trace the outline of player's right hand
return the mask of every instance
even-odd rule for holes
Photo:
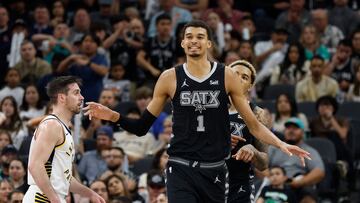
[[[90,121],[93,118],[110,121],[116,122],[119,118],[119,117],[118,113],[103,105],[95,102],[86,102],[87,106],[84,108],[82,109],[85,111],[84,115],[89,117]],[[116,118],[117,116],[117,120]]]
[[[93,191],[93,193],[91,197],[90,198],[90,202],[93,203],[106,203],[106,201],[99,195]]]
[[[242,137],[237,135],[231,134],[231,145],[232,149],[236,147],[236,145],[240,142],[238,141],[247,142],[245,141],[247,140]]]

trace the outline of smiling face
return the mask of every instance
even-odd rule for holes
[[[187,56],[195,58],[201,57],[207,54],[207,49],[211,48],[211,41],[208,39],[207,30],[201,27],[187,27],[184,32],[184,38],[181,43],[182,48],[184,48],[184,50]]]

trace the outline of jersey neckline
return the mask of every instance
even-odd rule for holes
[[[183,68],[186,75],[191,79],[199,83],[201,83],[205,81],[211,77],[211,76],[215,71],[217,67],[217,63],[215,62],[213,62],[213,65],[211,71],[202,78],[198,78],[190,74],[190,73],[187,68],[187,64],[185,63],[183,64]]]

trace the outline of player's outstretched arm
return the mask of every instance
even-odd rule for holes
[[[33,143],[32,150],[33,150],[29,158],[29,162],[28,167],[29,171],[33,178],[36,184],[51,202],[60,203],[60,200],[54,189],[51,185],[50,180],[45,169],[45,165],[49,158],[56,145],[61,144],[64,140],[63,130],[61,126],[57,120],[51,119],[53,120],[48,120],[41,123],[34,136],[36,141]]]
[[[81,195],[81,196],[89,198],[92,203],[106,203],[104,199],[99,195],[95,192],[89,188],[85,186],[80,183],[79,182],[75,177],[73,177],[71,178],[70,187],[70,192],[72,192]]]
[[[264,143],[272,145],[281,149],[285,153],[291,156],[294,154],[300,157],[301,161],[304,166],[305,163],[304,158],[310,159],[308,152],[294,145],[290,145],[282,141],[278,138],[268,129],[258,121],[251,109],[248,103],[246,95],[244,95],[243,85],[238,79],[236,75],[230,68],[226,68],[225,73],[226,89],[231,98],[234,105],[237,110],[244,120],[250,131],[252,135],[253,135],[258,139]]]
[[[135,134],[139,136],[145,135],[147,133],[151,126],[163,109],[167,98],[171,96],[175,92],[176,86],[176,80],[174,67],[162,73],[157,82],[154,91],[153,97],[147,108],[143,113],[140,119],[131,119],[126,117],[122,117],[119,113],[108,108],[98,103],[92,102],[86,102],[87,106],[83,109],[86,113],[83,115],[88,115],[90,119],[94,118],[111,121],[120,124],[120,126],[129,132]]]

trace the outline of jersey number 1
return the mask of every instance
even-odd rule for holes
[[[202,115],[198,115],[200,116],[197,116],[198,125],[197,128],[197,132],[204,132],[205,131],[204,122],[204,116]]]

